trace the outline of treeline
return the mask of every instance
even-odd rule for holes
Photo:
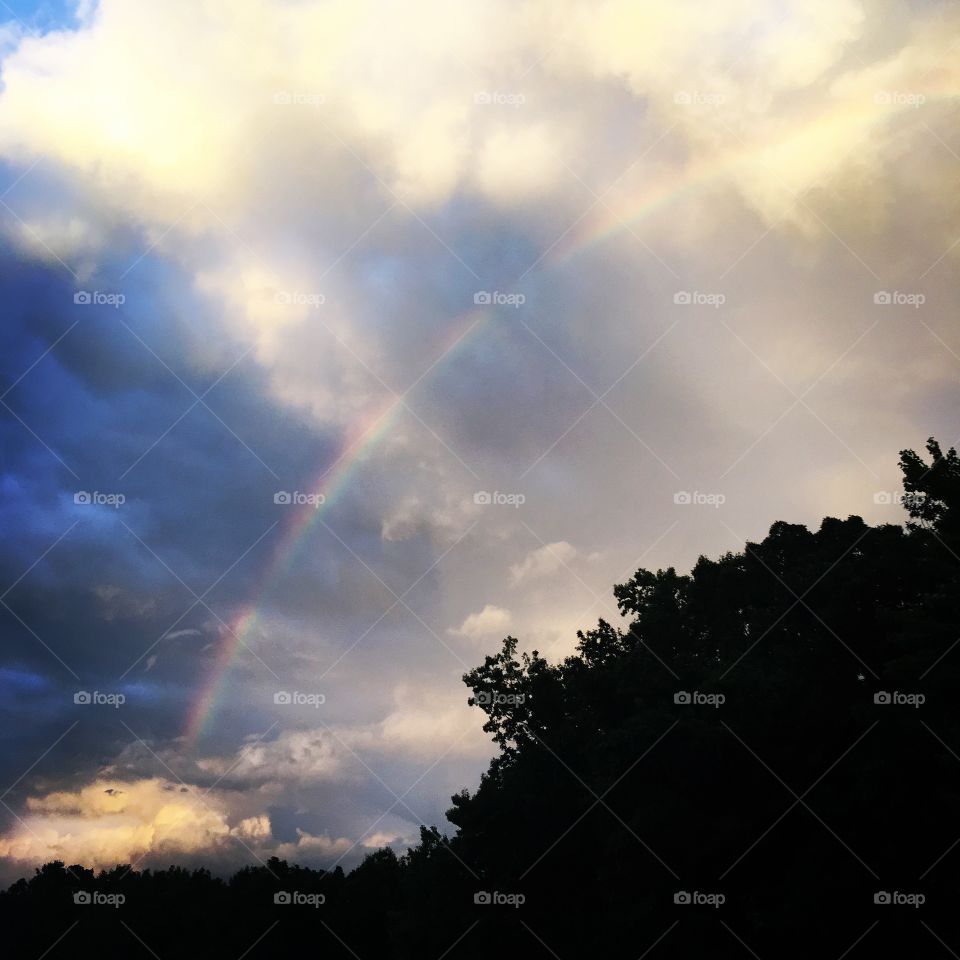
[[[689,574],[642,570],[614,591],[628,625],[623,629],[604,622],[579,636],[578,653],[557,664],[518,651],[514,637],[464,678],[500,750],[476,791],[453,796],[451,839],[424,827],[419,844],[400,858],[388,849],[372,854],[350,873],[306,870],[275,860],[220,881],[205,871],[91,871],[50,863],[0,896],[0,919],[11,956],[36,957],[76,921],[57,951],[103,957],[148,955],[138,938],[160,957],[273,957],[295,948],[322,957],[396,958],[577,957],[792,957],[945,956],[960,954],[960,710],[960,459],[930,440],[927,460],[910,450],[901,453],[907,523],[869,527],[858,517],[825,519],[817,530],[780,522],[759,542],[714,560],[701,557]],[[122,905],[73,903],[77,890],[125,896]]]

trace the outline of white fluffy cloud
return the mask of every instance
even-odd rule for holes
[[[260,740],[244,744],[238,749],[236,757],[210,758],[199,761],[200,768],[217,776],[229,774],[237,780],[249,782],[299,782],[338,781],[348,778],[350,755],[345,745],[324,728],[306,730],[288,730],[272,741]]]
[[[441,757],[478,759],[490,755],[490,742],[480,729],[475,712],[466,706],[467,692],[446,687],[438,689],[407,684],[393,689],[393,708],[379,720],[365,723],[334,724],[282,730],[276,737],[260,739],[243,744],[234,756],[209,757],[199,761],[198,767],[208,774],[230,778],[231,782],[275,788],[293,784],[312,785],[327,783],[354,785],[367,777],[371,769],[380,769],[385,761],[403,758],[416,764],[437,760]]]
[[[844,62],[846,49],[864,32],[865,5],[852,1],[789,4],[776,10],[744,0],[731,0],[706,10],[692,2],[637,5],[626,0],[591,3],[463,3],[453,12],[437,0],[396,7],[374,1],[284,4],[247,0],[220,9],[174,0],[158,7],[143,0],[104,0],[81,30],[25,39],[5,64],[5,90],[0,107],[0,144],[9,156],[53,156],[147,221],[171,222],[171,200],[200,198],[211,205],[243,203],[257,155],[271,157],[271,141],[345,139],[384,182],[419,205],[441,202],[463,183],[477,184],[496,199],[560,186],[560,158],[587,144],[587,119],[562,85],[562,111],[550,96],[557,83],[590,85],[617,82],[680,122],[692,142],[705,147],[718,118],[738,123],[752,136],[778,96],[811,87]],[[676,112],[675,93],[722,94],[722,108]],[[193,210],[186,224],[211,223],[211,212]]]
[[[510,610],[487,603],[480,611],[469,614],[459,626],[448,631],[452,635],[460,636],[473,640],[480,640],[503,632],[509,629],[511,622]]]
[[[201,797],[200,793],[159,779],[135,782],[98,780],[76,791],[64,791],[28,799],[26,814],[10,833],[0,839],[0,855],[15,860],[40,861],[60,859],[66,862],[105,866],[128,861],[153,853],[172,856],[213,848],[227,842],[231,830],[225,814],[216,802]]]
[[[156,778],[132,781],[98,779],[77,790],[56,792],[28,799],[26,813],[8,834],[0,836],[0,856],[13,861],[40,862],[58,859],[68,864],[80,863],[92,868],[105,868],[121,863],[145,861],[149,863],[195,855],[216,860],[238,844],[254,857],[278,856],[302,862],[315,862],[333,858],[349,850],[352,844],[348,839],[314,835],[298,829],[298,841],[281,843],[273,840],[269,816],[261,813],[232,823],[223,798],[200,789]]]
[[[98,868],[147,859],[202,855],[218,857],[236,841],[261,853],[313,860],[315,854],[338,854],[349,848],[350,841],[300,833],[297,843],[277,844],[271,840],[270,820],[265,814],[247,817],[232,825],[221,798],[199,789],[155,778],[135,781],[99,779],[75,791],[61,791],[28,799],[26,813],[10,832],[0,838],[0,856],[16,861],[38,862],[56,859]]]
[[[549,577],[564,569],[569,569],[574,562],[580,559],[591,561],[598,559],[598,555],[594,554],[584,557],[579,550],[567,541],[557,541],[532,550],[523,560],[510,566],[510,581],[515,585],[528,581]]]
[[[255,347],[278,395],[326,420],[347,423],[383,404],[385,392],[354,360],[383,352],[385,331],[372,332],[363,315],[372,308],[316,264],[334,264],[376,221],[377,231],[410,230],[432,243],[421,217],[458,195],[533,211],[547,223],[559,204],[579,240],[628,225],[649,206],[686,189],[733,187],[773,228],[785,217],[822,236],[826,225],[798,196],[814,187],[876,182],[895,147],[902,107],[882,99],[927,91],[928,102],[955,86],[958,61],[947,52],[951,31],[920,18],[894,37],[885,36],[871,5],[853,0],[768,5],[736,0],[720,4],[605,2],[465,2],[453,12],[437,0],[394,6],[371,0],[285,4],[248,0],[217,8],[180,0],[103,0],[80,29],[24,38],[4,60],[4,89],[0,97],[0,156],[24,167],[39,161],[85,194],[74,213],[40,197],[12,193],[15,235],[35,253],[89,266],[106,247],[114,224],[129,223],[143,232],[143,246],[182,262],[235,337]],[[584,189],[605,197],[581,222],[570,223],[591,197]],[[842,214],[856,220],[868,211],[861,192]],[[618,88],[647,113],[641,122],[632,117]],[[294,297],[320,293],[327,299],[321,308]],[[408,526],[399,519],[385,534],[400,537]],[[662,138],[669,158],[647,149]],[[331,330],[351,355],[331,344]]]

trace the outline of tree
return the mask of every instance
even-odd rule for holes
[[[39,956],[76,917],[70,894],[78,886],[128,895],[124,921],[162,957],[185,952],[212,957],[268,957],[307,947],[323,956],[376,958],[528,956],[635,958],[656,945],[656,957],[839,956],[851,948],[908,954],[959,949],[956,812],[960,806],[960,716],[955,709],[960,681],[960,459],[930,439],[928,463],[908,449],[901,454],[908,524],[870,527],[858,516],[824,519],[817,530],[777,521],[763,540],[712,560],[701,556],[689,574],[641,569],[613,591],[626,622],[620,627],[603,620],[579,634],[576,652],[558,664],[521,650],[513,636],[464,678],[498,751],[476,790],[456,793],[448,814],[455,836],[423,825],[418,843],[399,858],[389,848],[369,855],[348,876],[271,861],[241,870],[225,883],[202,869],[92,871],[54,861],[0,895],[0,913],[11,956]],[[126,931],[105,912],[84,915],[70,947],[81,955],[128,956],[132,947]],[[324,911],[286,911],[272,902],[279,889],[324,895]],[[880,893],[906,901],[874,903]]]

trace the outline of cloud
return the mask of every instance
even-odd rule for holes
[[[342,137],[405,202],[432,207],[464,184],[475,184],[494,198],[538,194],[561,185],[560,169],[573,144],[588,145],[590,125],[568,94],[564,112],[555,109],[548,84],[620,84],[678,120],[690,141],[705,147],[717,111],[674,115],[674,93],[688,89],[724,95],[728,119],[744,122],[749,137],[778,95],[813,86],[837,66],[864,29],[865,8],[857,2],[792,4],[775,15],[741,2],[719,4],[691,25],[692,4],[652,4],[640,10],[627,0],[607,0],[599,5],[570,2],[561,9],[542,3],[465,3],[454,23],[435,0],[417,0],[416,16],[372,2],[299,3],[294,7],[244,0],[223,16],[174,0],[159,11],[144,0],[104,0],[83,29],[26,39],[5,64],[5,91],[0,108],[0,144],[12,155],[51,155],[104,191],[123,183],[122,202],[144,219],[169,221],[170,202],[179,201],[187,230],[209,222],[211,214],[186,202],[199,196],[214,207],[244,202],[245,181],[257,168],[242,151],[250,144],[267,157],[272,153],[263,131],[275,129],[288,148],[271,150],[276,163],[293,154],[290,138],[302,144]],[[517,90],[498,88],[515,57],[544,68],[523,73]],[[167,63],[182,56],[196,66],[169,77]],[[752,28],[752,43],[742,43],[742,31]],[[246,55],[255,41],[258,58]],[[368,29],[375,14],[380,29]]]
[[[328,862],[336,859],[354,848],[354,843],[344,837],[333,839],[327,836],[311,834],[298,828],[296,841],[279,844],[275,847],[273,855],[297,863],[305,863]]]
[[[268,814],[251,815],[231,824],[223,799],[210,793],[160,779],[131,781],[97,780],[75,791],[62,791],[28,799],[26,814],[11,832],[0,837],[0,857],[31,864],[56,859],[95,868],[107,868],[119,863],[157,864],[184,857],[218,863],[228,854],[236,854],[236,847],[261,860],[272,855],[302,863],[328,862],[351,849],[353,844],[346,837],[332,838],[298,829],[296,842],[278,842],[274,839]]]
[[[478,151],[476,178],[484,193],[496,202],[509,206],[519,201],[540,198],[556,189],[564,175],[563,160],[566,144],[559,142],[559,134],[540,125],[531,126],[515,124],[512,129],[508,127],[493,131],[483,142]]]
[[[373,832],[362,841],[362,846],[367,849],[378,849],[395,844],[414,844],[413,839],[387,832]]]
[[[465,3],[453,22],[434,0],[395,10],[373,0],[283,4],[245,0],[220,13],[176,0],[159,8],[145,0],[104,0],[77,29],[24,38],[4,60],[4,89],[0,99],[0,156],[25,168],[36,160],[65,195],[17,190],[13,241],[52,262],[83,263],[84,274],[103,273],[117,246],[135,260],[146,250],[180,265],[186,292],[264,369],[273,397],[324,424],[349,428],[372,419],[390,403],[393,384],[414,382],[421,372],[406,351],[424,298],[402,289],[411,259],[427,246],[475,287],[487,254],[469,249],[476,222],[525,211],[522,243],[560,252],[618,233],[630,239],[651,210],[690,190],[706,198],[696,222],[678,217],[642,242],[668,264],[677,245],[688,250],[727,217],[732,196],[777,233],[810,243],[842,237],[857,250],[885,204],[883,183],[902,152],[903,124],[916,122],[904,108],[880,100],[927,89],[931,118],[956,80],[956,61],[947,54],[950,32],[923,15],[886,35],[871,4],[856,1],[788,3],[776,13],[739,0],[714,6],[706,16],[692,3],[575,2]],[[383,518],[383,538],[396,543],[451,515],[413,491]],[[441,343],[471,294],[464,290],[458,305],[435,289],[429,310]],[[469,221],[439,232],[424,218],[452,203]],[[762,232],[747,225],[732,261]],[[172,58],[194,65],[170,76]]]
[[[198,761],[197,767],[205,774],[224,778],[224,782],[233,785],[316,785],[320,783],[355,785],[370,773],[370,764],[379,769],[385,759],[395,761],[400,758],[414,761],[462,758],[481,758],[489,755],[490,747],[473,710],[466,706],[466,694],[447,687],[437,690],[405,684],[393,690],[394,707],[381,720],[363,723],[342,723],[283,730],[273,739],[263,738],[241,745],[235,755],[206,757]]]
[[[562,569],[567,568],[578,559],[585,559],[591,561],[598,559],[598,554],[593,554],[584,558],[580,551],[567,541],[557,541],[532,550],[522,561],[510,566],[510,578],[513,586],[531,580],[549,577]]]
[[[274,782],[339,781],[355,774],[349,767],[351,758],[348,747],[329,730],[319,729],[283,731],[275,740],[246,743],[239,748],[235,757],[209,758],[199,761],[200,768],[206,772],[224,776],[228,774],[235,780],[250,783]]]
[[[439,464],[431,463],[429,468],[438,481],[438,488],[430,500],[423,499],[421,494],[412,493],[398,498],[395,503],[389,506],[381,527],[381,536],[387,542],[398,542],[407,540],[419,534],[426,534],[438,540],[451,542],[457,540],[467,532],[469,519],[476,511],[475,506],[466,499],[458,488],[450,484],[450,471]],[[428,464],[424,463],[420,467],[426,472]]]
[[[447,688],[431,689],[426,686],[407,684],[394,690],[395,707],[380,723],[354,734],[356,742],[385,755],[404,755],[420,760],[436,760],[440,754],[449,759],[459,757],[486,758],[490,751],[490,744],[478,725],[475,712],[465,706],[465,688]]]
[[[155,598],[139,596],[122,586],[115,584],[99,584],[92,589],[94,594],[101,604],[101,615],[104,620],[109,622],[117,619],[140,618],[155,612],[156,604]]]
[[[55,859],[92,866],[106,867],[152,855],[171,857],[219,848],[227,841],[231,829],[224,814],[215,801],[191,791],[183,792],[180,786],[158,778],[133,782],[97,780],[76,791],[56,792],[28,799],[26,815],[11,832],[0,838],[0,856],[20,861],[39,862]]]
[[[469,614],[460,626],[447,630],[451,635],[460,636],[473,640],[478,640],[508,630],[511,623],[511,615],[509,610],[488,603],[481,611]]]

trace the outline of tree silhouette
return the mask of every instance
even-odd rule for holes
[[[88,911],[70,942],[103,956],[130,956],[135,941],[116,921],[121,918],[160,955],[267,956],[308,946],[320,955],[398,958],[507,956],[652,957],[837,957],[896,952],[939,957],[960,950],[956,911],[960,782],[960,720],[956,708],[960,661],[960,459],[929,440],[929,463],[909,449],[900,453],[908,523],[870,527],[858,516],[824,519],[817,530],[777,521],[763,540],[712,560],[701,556],[689,574],[642,569],[614,590],[625,626],[604,622],[579,634],[576,653],[557,664],[519,650],[513,636],[464,678],[499,751],[475,790],[452,797],[453,837],[423,826],[419,843],[400,858],[388,849],[371,854],[347,876],[288,865],[279,860],[241,870],[226,883],[203,871],[108,871],[48,864],[0,895],[0,914],[15,956],[36,956],[85,909],[72,904],[73,889],[128,893],[123,911]],[[284,888],[326,897],[322,910],[286,910],[272,900]]]

